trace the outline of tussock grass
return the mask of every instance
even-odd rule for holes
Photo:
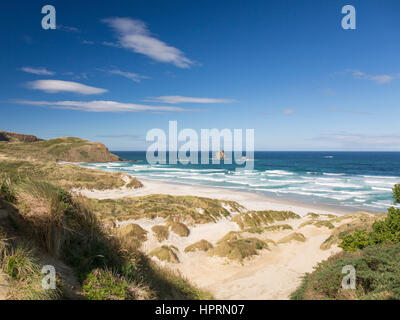
[[[176,252],[180,251],[176,247],[172,246],[168,246],[164,245],[151,251],[149,254],[151,256],[157,257],[159,260],[168,262],[173,263],[178,263],[180,262]]]
[[[293,230],[293,227],[287,224],[277,224],[275,225],[268,226],[264,227],[255,227],[246,229],[243,231],[250,233],[256,233],[261,234],[265,232],[272,232],[286,230]]]
[[[227,202],[209,198],[190,196],[175,196],[155,194],[146,196],[129,198],[115,199],[105,199],[103,200],[91,199],[92,206],[92,210],[99,214],[103,218],[111,216],[119,220],[135,219],[144,218],[153,219],[157,217],[161,217],[172,221],[184,223],[188,225],[192,225],[196,223],[202,224],[203,223],[215,222],[224,217],[230,216],[230,212],[226,208]],[[231,207],[239,204],[233,202],[229,202]],[[203,209],[201,214],[198,209]]]
[[[41,273],[41,269],[44,263],[39,260],[36,252],[26,244],[21,244],[14,248],[10,246],[7,248],[3,247],[3,248],[0,260],[0,265],[3,272],[9,276],[10,282],[10,290],[7,298],[11,300],[51,300],[60,299],[63,297],[62,284],[58,278],[56,289],[45,290],[42,286],[42,278],[45,276]]]
[[[306,241],[306,237],[302,234],[297,232],[294,232],[284,237],[278,241],[278,244],[282,244],[291,242],[293,241],[304,242]]]
[[[363,230],[368,231],[372,230],[372,226],[374,222],[384,219],[385,215],[378,215],[363,213],[354,213],[354,214],[337,217],[328,221],[332,223],[342,223],[333,229],[330,236],[321,244],[320,249],[325,250],[330,249],[333,245],[337,245],[341,243],[341,238],[357,230]],[[351,219],[349,222],[343,223],[343,221]]]
[[[310,220],[303,223],[298,227],[301,228],[302,228],[308,225],[311,225],[320,228],[325,227],[329,229],[334,229],[335,227],[333,223],[329,221],[325,220]]]
[[[188,237],[190,233],[190,231],[188,227],[184,224],[179,222],[170,222],[169,225],[171,229],[171,231],[178,235],[182,237]]]
[[[53,162],[36,162],[7,160],[0,161],[0,172],[6,172],[8,177],[14,180],[23,180],[27,179],[36,180],[47,181],[52,184],[56,185],[68,190],[74,188],[80,189],[101,190],[119,188],[125,185],[124,174],[120,173],[114,173],[93,169],[84,168],[73,164],[60,165]],[[131,178],[131,180],[126,186],[130,188],[137,188],[143,186],[136,178]]]
[[[118,234],[123,237],[125,237],[129,239],[128,241],[132,241],[135,245],[135,246],[140,247],[140,246],[143,242],[147,240],[147,231],[137,224],[128,224],[127,226],[121,227],[117,229],[117,234]]]
[[[244,259],[248,258],[252,256],[257,255],[259,250],[268,249],[268,244],[264,241],[257,238],[242,238],[239,232],[230,232],[217,242],[217,246],[212,248],[207,252],[211,256],[218,256],[223,257],[243,263]]]
[[[291,219],[299,219],[300,216],[290,211],[278,211],[266,210],[264,211],[250,211],[236,215],[232,220],[232,221],[237,223],[241,230],[245,230],[247,228],[253,228],[265,226],[273,223],[277,221],[283,221]]]
[[[168,239],[169,235],[169,230],[168,226],[158,225],[154,226],[153,225],[152,230],[153,232],[158,241],[161,242]]]
[[[188,246],[184,249],[184,252],[189,253],[187,252],[201,251],[205,252],[213,248],[213,246],[211,243],[204,239],[201,240],[192,244]]]

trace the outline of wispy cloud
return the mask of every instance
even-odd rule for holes
[[[62,24],[57,24],[56,26],[56,30],[62,30],[60,31],[70,32],[79,33],[81,32],[80,29],[76,28],[76,27],[61,25]]]
[[[133,52],[142,54],[147,56],[154,60],[161,62],[174,64],[176,66],[182,68],[189,68],[194,62],[187,58],[182,51],[172,46],[167,45],[166,43],[154,37],[150,32],[147,26],[143,21],[129,18],[113,17],[101,20],[107,24],[116,32],[118,39],[118,44],[122,47],[133,51]]]
[[[82,84],[77,82],[57,80],[38,80],[36,81],[32,81],[27,83],[27,87],[32,89],[44,91],[50,93],[66,92],[70,92],[88,95],[93,94],[98,94],[103,93],[109,91],[106,89],[98,88]]]
[[[350,73],[354,78],[358,79],[362,79],[372,81],[378,84],[386,84],[390,82],[396,78],[399,78],[399,74],[395,75],[385,74],[380,75],[376,75],[368,74],[358,70],[349,69],[345,70],[345,73]]]
[[[383,135],[374,135],[358,134],[340,133],[332,134],[322,135],[314,139],[318,140],[322,140],[334,142],[344,147],[373,147],[377,149],[382,148],[390,148],[399,149],[400,143],[400,135],[395,134]]]
[[[109,112],[113,113],[136,112],[183,112],[198,111],[193,109],[186,109],[178,107],[162,106],[151,106],[136,104],[111,101],[98,100],[92,101],[54,101],[56,102],[46,101],[18,100],[14,100],[13,102],[18,104],[25,105],[29,105],[41,107],[49,107],[57,109],[65,109],[78,111],[91,112]]]
[[[82,44],[91,45],[95,44],[95,42],[90,40],[82,40],[81,42]]]
[[[361,115],[368,115],[371,113],[359,110],[343,109],[328,109],[327,112],[334,113],[345,113]]]
[[[33,74],[38,75],[54,75],[55,73],[55,72],[47,70],[46,68],[37,68],[27,67],[23,67],[19,69],[24,72]]]
[[[142,75],[141,75],[137,73],[128,72],[115,69],[116,70],[112,70],[108,71],[110,74],[117,75],[127,78],[135,82],[141,82],[142,79],[149,79],[150,77]]]
[[[283,114],[287,115],[291,115],[295,113],[295,110],[291,109],[286,109],[282,111],[283,113]]]
[[[172,104],[189,103],[230,103],[235,102],[235,100],[229,99],[204,98],[193,97],[177,96],[160,96],[158,97],[151,97],[144,100],[142,101],[152,102],[156,102]]]

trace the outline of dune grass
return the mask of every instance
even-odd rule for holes
[[[114,173],[93,169],[84,168],[73,164],[60,165],[53,162],[37,162],[8,160],[2,160],[0,163],[0,172],[6,172],[7,176],[14,180],[22,180],[26,179],[46,181],[50,183],[61,187],[68,190],[74,188],[82,189],[101,190],[119,188],[125,185],[124,176],[122,173]],[[141,182],[134,178],[129,178],[130,180],[126,187],[138,188],[142,186]]]
[[[174,222],[174,221],[169,223],[169,227],[171,228],[171,231],[178,235],[182,237],[188,237],[190,233],[190,231],[188,227],[184,224],[179,222]]]
[[[217,245],[209,250],[208,253],[211,256],[217,256],[222,257],[242,263],[246,259],[258,254],[258,251],[265,249],[268,249],[268,244],[264,241],[257,238],[243,238],[240,232],[230,232],[217,242]]]
[[[306,226],[311,225],[320,228],[324,227],[330,229],[334,229],[335,227],[333,223],[329,221],[325,220],[310,220],[303,223],[298,227],[301,228],[302,228]]]
[[[143,218],[153,219],[157,217],[165,218],[171,221],[184,223],[188,225],[215,222],[224,217],[230,216],[230,212],[226,208],[227,206],[239,210],[240,206],[236,202],[230,201],[223,201],[201,197],[189,196],[173,196],[167,195],[156,194],[145,196],[128,198],[99,200],[97,199],[90,199],[92,210],[99,214],[103,218],[108,217],[112,217],[118,220],[136,219]]]
[[[267,210],[263,211],[253,211],[243,212],[235,216],[232,221],[237,223],[241,230],[244,230],[248,228],[255,228],[269,225],[277,221],[283,221],[291,219],[299,219],[300,216],[290,211],[278,211]]]
[[[157,225],[152,227],[152,230],[155,236],[159,242],[161,242],[168,239],[169,237],[169,230],[168,226],[161,225]]]
[[[168,246],[164,245],[151,251],[148,255],[156,257],[161,261],[163,261],[173,263],[178,263],[180,262],[176,252],[180,251],[175,247],[173,246]]]
[[[321,244],[320,249],[325,250],[330,249],[334,245],[339,245],[341,242],[343,237],[347,235],[352,233],[357,230],[363,230],[368,231],[372,230],[372,226],[374,222],[384,219],[385,215],[378,215],[362,213],[354,213],[354,214],[337,217],[328,221],[332,223],[340,223],[337,227],[333,228],[330,236]],[[348,222],[342,222],[348,220]]]
[[[120,226],[117,230],[117,234],[123,237],[127,238],[127,240],[132,242],[135,246],[139,248],[143,242],[147,240],[147,231],[137,224],[128,224],[128,225],[121,227]]]
[[[205,252],[213,248],[213,246],[211,243],[204,239],[201,240],[192,244],[188,246],[184,249],[184,252],[188,253],[189,252],[201,251]]]
[[[294,232],[284,237],[278,241],[278,244],[282,244],[289,243],[293,241],[301,242],[305,242],[306,241],[306,237],[302,234],[297,232]]]

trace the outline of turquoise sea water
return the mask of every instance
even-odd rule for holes
[[[281,197],[310,203],[340,206],[379,212],[386,210],[388,206],[392,205],[391,190],[395,183],[400,183],[400,152],[255,152],[253,170],[238,170],[244,166],[222,163],[218,164],[177,164],[151,165],[147,163],[145,152],[114,152],[124,159],[138,161],[134,162],[120,162],[83,164],[84,166],[113,171],[121,171],[140,178],[182,183],[215,186],[263,193],[269,196]]]

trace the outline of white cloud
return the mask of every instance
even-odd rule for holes
[[[102,20],[107,24],[116,32],[118,39],[118,44],[122,47],[147,56],[156,61],[167,63],[171,63],[180,68],[187,68],[194,63],[184,55],[182,51],[174,47],[168,45],[164,42],[156,38],[152,35],[143,21],[129,18],[124,18],[116,17],[114,18],[109,18]]]
[[[175,112],[196,111],[198,110],[192,109],[186,109],[178,107],[162,106],[150,106],[137,104],[127,103],[112,101],[97,100],[93,101],[57,101],[53,102],[47,101],[16,100],[15,100],[14,103],[25,105],[31,105],[41,107],[49,107],[57,109],[65,109],[88,112],[113,112],[117,113],[130,112],[144,112],[148,111],[153,112]]]
[[[20,69],[21,71],[37,75],[53,75],[56,73],[51,71],[50,71],[45,68],[36,68],[28,67],[24,67]]]
[[[225,99],[205,98],[187,97],[181,96],[161,96],[157,97],[152,97],[145,100],[143,101],[154,102],[167,103],[171,104],[188,103],[230,103],[235,102],[235,100],[229,99]]]
[[[135,73],[127,72],[119,70],[112,70],[108,71],[110,74],[119,75],[123,77],[127,78],[135,82],[140,82],[142,78],[143,79],[149,79],[149,77],[145,76]]]
[[[396,76],[390,75],[373,75],[367,74],[358,70],[355,70],[347,69],[346,72],[351,73],[353,76],[355,78],[368,80],[376,82],[378,84],[385,84],[391,82],[394,78],[395,80]]]
[[[296,111],[292,109],[286,109],[282,111],[283,113],[283,114],[287,115],[291,115]]]
[[[51,93],[66,92],[70,92],[84,94],[98,94],[103,93],[108,91],[108,90],[85,85],[80,83],[70,81],[54,80],[36,80],[38,81],[27,82],[27,86],[32,89],[39,90]]]

